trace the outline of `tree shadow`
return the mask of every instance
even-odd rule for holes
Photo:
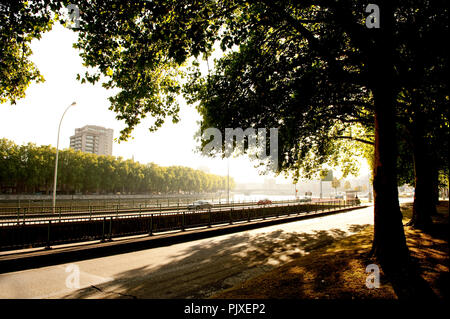
[[[356,233],[361,231],[365,229],[369,225],[365,224],[365,225],[356,224],[354,225],[350,225],[348,229],[350,231],[348,232]]]
[[[438,214],[432,216],[433,223],[424,229],[416,229],[410,226],[406,230],[407,235],[406,237],[410,253],[409,263],[401,268],[385,271],[391,281],[395,291],[400,299],[428,299],[447,298],[449,278],[448,274],[449,264],[449,234],[448,211],[444,210],[449,207],[441,203],[438,207]],[[429,282],[434,282],[432,287]]]
[[[163,298],[167,299],[178,298],[206,298],[220,291],[234,286],[318,249],[328,245],[351,234],[361,228],[356,225],[351,225],[348,232],[341,229],[322,230],[309,233],[287,232],[282,230],[278,230],[267,233],[255,235],[247,232],[237,234],[221,239],[212,238],[190,246],[178,253],[170,255],[170,246],[166,247],[172,261],[164,265],[139,267],[117,274],[113,280],[102,284],[81,289],[62,298],[149,298],[154,299]],[[299,276],[297,280],[303,280]]]
[[[411,256],[409,263],[404,267],[397,269],[392,269],[392,267],[387,267],[382,265],[384,272],[392,286],[399,300],[437,300],[438,297],[429,284],[422,276],[423,271],[418,263],[417,259]]]

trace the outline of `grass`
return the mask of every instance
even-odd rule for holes
[[[217,299],[399,299],[413,295],[412,289],[417,289],[418,285],[407,284],[400,288],[384,274],[380,268],[380,284],[379,288],[370,289],[366,287],[366,266],[370,264],[377,264],[376,259],[368,257],[373,237],[373,226],[369,226],[358,233],[319,249],[262,275],[219,293],[211,297]],[[434,226],[426,233],[408,226],[404,227],[411,258],[417,270],[418,280],[422,284],[419,289],[429,291],[432,296],[441,299],[448,298],[449,276],[448,216],[448,202],[441,202],[438,206],[438,216],[433,216]],[[412,204],[405,204],[401,206],[404,225],[409,221],[412,211]]]

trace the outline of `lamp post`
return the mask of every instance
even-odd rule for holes
[[[63,118],[66,113],[71,106],[76,105],[76,102],[72,102],[66,109],[63,114],[60,121],[58,129],[57,144],[56,151],[55,168],[54,175],[53,194],[52,209],[52,213],[55,213],[56,198],[57,180],[58,157],[59,153],[59,145],[60,129]]]
[[[230,196],[229,179],[229,158],[227,158],[227,204],[229,205],[230,200]]]

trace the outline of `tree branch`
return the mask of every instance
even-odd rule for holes
[[[355,141],[360,142],[365,144],[374,145],[374,142],[358,138],[357,138],[350,136],[337,136],[333,138],[340,139],[349,139]]]

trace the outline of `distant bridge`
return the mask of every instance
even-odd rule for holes
[[[256,189],[258,188],[250,189],[243,189],[237,188],[229,191],[232,193],[237,194],[251,195],[254,194],[277,195],[295,195],[295,191],[293,187],[290,188],[292,189],[282,188],[268,189],[264,188]]]

